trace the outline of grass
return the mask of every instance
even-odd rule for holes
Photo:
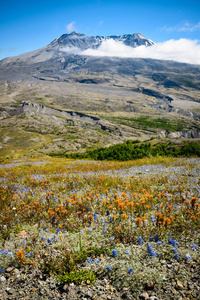
[[[189,267],[186,257],[186,253],[190,255],[194,266],[200,262],[198,252],[193,250],[192,244],[199,249],[200,243],[199,228],[200,206],[198,190],[200,181],[199,176],[200,162],[199,158],[177,158],[157,156],[124,162],[107,162],[80,160],[72,160],[60,158],[47,158],[24,160],[12,163],[0,169],[0,268],[5,269],[9,266],[40,268],[46,273],[56,276],[57,280],[68,283],[73,282],[77,284],[92,284],[98,279],[106,278],[118,289],[129,287],[136,297],[149,283],[162,288],[164,275],[161,261],[176,261],[173,249],[175,247],[179,255],[182,271],[176,274],[180,277],[186,276]],[[150,242],[155,252],[148,252],[147,246]],[[174,247],[169,238],[176,242]],[[150,253],[155,253],[154,257],[150,257]]]
[[[114,121],[127,126],[134,127],[132,128],[139,127],[145,129],[152,128],[157,129],[161,129],[173,132],[178,131],[180,131],[184,129],[188,129],[188,123],[180,119],[181,120],[173,120],[165,118],[155,118],[147,116],[142,116],[140,117],[134,118],[116,117],[110,117],[109,119],[110,121]]]

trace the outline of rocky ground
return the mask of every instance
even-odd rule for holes
[[[149,299],[153,300],[160,299],[182,299],[186,300],[193,299],[200,299],[200,269],[198,263],[193,261],[177,261],[173,260],[169,261],[161,260],[159,266],[160,269],[165,270],[166,275],[161,286],[157,285],[150,281],[139,295],[135,295],[131,288],[125,288],[117,291],[110,283],[108,279],[97,280],[94,285],[75,285],[74,283],[68,284],[62,283],[56,280],[57,279],[41,272],[42,270],[29,268],[23,269],[19,269],[12,267],[7,268],[0,276],[0,298],[3,299],[86,299],[102,300],[127,299]]]

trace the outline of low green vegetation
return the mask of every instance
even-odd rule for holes
[[[153,144],[149,142],[132,141],[128,140],[127,142],[121,144],[117,144],[106,148],[100,148],[93,150],[87,151],[84,153],[73,153],[67,154],[63,152],[58,154],[50,154],[50,156],[64,157],[71,158],[84,158],[97,160],[124,161],[143,158],[145,157],[162,156],[181,157],[185,157],[200,156],[200,144],[196,142],[186,142],[179,145],[171,142],[160,142],[156,144]]]
[[[154,118],[147,116],[140,116],[142,117],[135,118],[115,117],[110,117],[109,120],[112,121],[128,126],[135,128],[135,127],[139,127],[147,129],[150,128],[161,129],[172,132],[179,131],[184,130],[182,129],[188,128],[188,124],[185,121],[181,120],[175,120],[163,118]]]
[[[188,80],[190,79],[179,78],[176,80],[182,83],[187,87],[194,88],[194,89],[198,89],[199,87],[198,83],[195,84],[194,81]]]
[[[96,281],[96,277],[94,273],[88,270],[82,270],[78,271],[72,271],[61,276],[59,276],[58,275],[57,280],[63,282],[70,283],[74,282],[75,284],[79,284],[83,283],[88,284],[92,284]]]

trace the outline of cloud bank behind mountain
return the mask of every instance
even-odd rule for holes
[[[171,60],[179,62],[187,63],[192,64],[200,64],[200,45],[197,40],[182,39],[176,40],[171,40],[161,43],[156,44],[148,47],[144,46],[141,46],[134,48],[126,45],[121,42],[116,41],[112,39],[102,41],[102,44],[96,49],[88,49],[83,51],[75,47],[70,47],[59,49],[65,52],[83,55],[102,57],[104,56],[111,57],[134,58],[148,58],[162,60]]]

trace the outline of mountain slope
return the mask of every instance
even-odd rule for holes
[[[63,56],[63,52],[59,51],[66,47],[71,48],[77,48],[81,50],[85,50],[90,48],[94,49],[99,47],[102,43],[104,41],[112,39],[116,41],[121,42],[126,45],[134,48],[142,45],[149,46],[156,44],[147,38],[140,34],[126,34],[122,36],[112,35],[114,36],[109,36],[105,37],[101,36],[90,37],[80,33],[73,32],[69,34],[64,34],[57,38],[46,46],[40,49],[14,57],[7,58],[1,61],[1,65],[5,65],[9,63],[18,62],[22,62],[35,63],[45,61],[54,58]]]
[[[169,61],[112,57],[99,57],[89,56],[60,51],[63,47],[83,49],[96,48],[106,39],[114,39],[132,47],[143,45],[151,46],[153,42],[139,34],[107,37],[88,37],[82,34],[73,33],[59,37],[43,48],[15,57],[5,59],[0,62],[0,114],[1,122],[0,133],[2,137],[0,141],[0,153],[10,153],[10,149],[21,143],[22,150],[25,140],[30,141],[29,145],[35,145],[35,151],[43,153],[58,152],[64,149],[68,151],[83,151],[91,147],[100,147],[117,143],[130,139],[145,139],[153,137],[188,138],[199,138],[200,134],[200,66],[186,64]],[[18,141],[20,135],[22,143]]]

